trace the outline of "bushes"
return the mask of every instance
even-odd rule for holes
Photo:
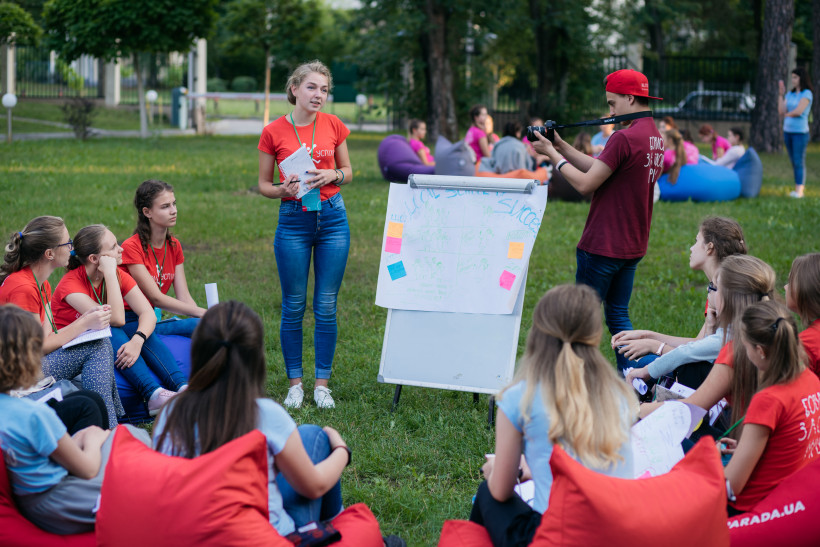
[[[220,78],[208,78],[206,83],[208,92],[223,92],[227,91],[227,81]]]
[[[232,91],[239,92],[252,92],[257,90],[257,82],[255,78],[248,76],[238,76],[232,80],[231,85]]]
[[[96,106],[93,100],[83,97],[78,96],[67,100],[60,107],[63,113],[65,121],[71,126],[77,138],[85,141],[91,134],[91,125],[93,118],[97,115]]]

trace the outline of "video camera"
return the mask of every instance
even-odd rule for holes
[[[539,133],[550,141],[554,143],[555,130],[560,129],[585,126],[593,126],[606,125],[635,120],[640,118],[649,117],[653,115],[651,111],[641,111],[639,112],[616,116],[612,116],[604,118],[584,121],[576,123],[561,125],[552,120],[547,120],[544,126],[528,126],[526,137],[531,142],[537,141],[536,133]]]
[[[554,141],[555,128],[559,126],[554,120],[547,120],[544,126],[528,126],[526,135],[528,140],[531,142],[537,141],[536,133],[539,133],[553,143]]]

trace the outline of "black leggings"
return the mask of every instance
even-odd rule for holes
[[[47,403],[57,414],[66,427],[69,436],[91,425],[95,425],[103,429],[107,429],[109,424],[109,416],[103,399],[95,392],[84,390],[80,390],[64,396],[62,402],[51,399]]]
[[[491,538],[494,547],[509,547],[526,546],[530,544],[541,521],[542,515],[533,509],[515,493],[507,501],[499,502],[491,496],[486,480],[479,487],[469,520],[485,527]]]

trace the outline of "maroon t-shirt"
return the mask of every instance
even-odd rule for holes
[[[664,148],[663,140],[651,118],[642,118],[632,122],[631,126],[612,133],[603,152],[596,158],[605,163],[614,173],[594,192],[584,231],[577,247],[589,253],[613,258],[628,259],[643,257],[647,249],[653,205],[655,183],[662,173]]]

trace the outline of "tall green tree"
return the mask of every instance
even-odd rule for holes
[[[11,44],[33,44],[39,41],[42,31],[30,14],[14,3],[6,2],[0,2],[0,46]]]
[[[43,13],[47,35],[47,44],[67,62],[86,54],[106,60],[132,55],[138,86],[141,136],[148,137],[143,75],[139,60],[139,52],[164,53],[189,50],[196,39],[208,37],[214,25],[216,13],[214,9],[217,0],[153,0],[149,2],[135,2],[128,0],[48,0]]]
[[[768,0],[765,7],[763,33],[761,39],[761,48],[758,59],[758,68],[755,86],[756,94],[756,102],[752,115],[750,133],[750,144],[759,151],[774,152],[779,151],[783,140],[782,122],[779,115],[778,104],[779,99],[778,80],[788,81],[787,77],[789,50],[794,20],[794,0]]]
[[[228,5],[224,23],[230,34],[226,44],[229,51],[236,51],[249,46],[263,50],[265,59],[264,82],[265,103],[264,107],[263,122],[266,126],[269,120],[270,100],[271,66],[274,62],[286,66],[292,66],[305,59],[305,53],[311,49],[307,46],[318,28],[321,14],[321,5],[315,0],[235,0]]]

